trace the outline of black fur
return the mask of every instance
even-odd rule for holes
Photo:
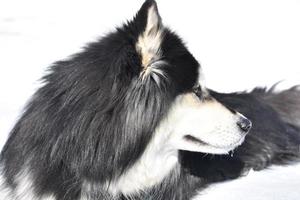
[[[38,196],[52,194],[59,200],[79,200],[82,189],[83,179],[100,185],[121,175],[138,160],[152,137],[155,128],[167,112],[172,102],[178,95],[192,90],[198,75],[198,63],[184,45],[179,37],[169,29],[165,29],[161,49],[166,63],[160,68],[167,77],[161,78],[159,73],[141,80],[141,56],[137,53],[135,45],[139,36],[145,29],[148,8],[156,2],[147,0],[134,19],[98,41],[90,44],[81,52],[64,61],[57,62],[49,68],[49,73],[43,78],[44,84],[35,94],[10,134],[9,138],[1,153],[1,165],[6,187],[14,190],[17,184],[15,179],[25,167],[32,175],[34,189]],[[206,156],[199,153],[180,152],[181,164],[160,184],[142,193],[127,197],[120,195],[113,200],[138,199],[167,200],[188,200],[209,183],[237,177],[245,170],[251,168],[259,170],[271,164],[286,164],[299,158],[299,147],[300,141],[298,121],[292,118],[299,118],[299,92],[291,89],[280,96],[263,90],[255,90],[249,94],[222,94],[211,91],[212,96],[227,106],[244,114],[253,121],[254,127],[243,145],[236,150],[233,157],[227,156]],[[90,200],[112,199],[112,195],[99,186],[89,190]],[[277,103],[288,97],[288,103],[296,108],[287,111]]]

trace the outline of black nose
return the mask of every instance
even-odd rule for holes
[[[251,129],[252,125],[252,122],[246,118],[245,117],[241,117],[239,121],[238,120],[237,124],[242,131],[247,132]]]

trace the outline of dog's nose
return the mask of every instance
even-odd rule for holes
[[[237,123],[237,124],[241,130],[247,133],[251,128],[252,126],[252,122],[248,119],[244,117],[241,117]]]

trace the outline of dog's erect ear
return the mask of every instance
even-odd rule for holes
[[[147,10],[147,21],[144,34],[148,35],[155,34],[158,32],[161,26],[161,18],[158,11],[157,5],[155,1],[147,1],[145,4],[149,2],[149,4]]]
[[[142,76],[144,79],[148,75],[155,71],[158,73],[161,73],[157,69],[159,63],[155,66],[152,64],[156,61],[158,61],[161,56],[160,48],[162,42],[164,29],[162,23],[161,18],[159,14],[156,2],[152,0],[147,0],[143,5],[139,11],[135,19],[135,23],[139,28],[140,31],[138,36],[138,40],[136,44],[136,50],[140,53],[142,60],[142,68],[143,66]]]
[[[138,26],[145,32],[149,33],[158,31],[158,30],[161,25],[161,18],[158,12],[157,5],[155,1],[153,0],[147,0],[142,6],[138,12],[136,17],[135,20]]]

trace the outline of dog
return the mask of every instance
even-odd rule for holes
[[[1,154],[0,166],[1,174],[0,200],[111,200],[144,199],[160,200],[164,199],[183,200],[192,198],[211,181],[219,181],[219,174],[212,170],[211,180],[199,172],[198,162],[206,162],[200,154],[210,154],[219,155],[228,154],[240,146],[240,149],[235,150],[234,158],[239,158],[237,164],[251,164],[255,163],[245,151],[252,135],[256,138],[254,133],[257,126],[253,126],[252,133],[247,137],[253,122],[244,116],[252,113],[252,108],[243,114],[245,108],[238,103],[241,97],[237,95],[236,102],[226,95],[209,90],[205,86],[200,65],[183,43],[178,35],[163,25],[155,0],[147,0],[133,19],[97,41],[89,44],[80,52],[68,59],[57,62],[49,68],[49,73],[43,78],[44,84],[33,96],[19,120],[11,132]],[[295,124],[288,127],[294,130],[296,139],[298,128]],[[252,166],[236,168],[235,174]],[[254,139],[253,150],[258,151],[255,147],[261,144]],[[285,120],[292,120],[287,112]],[[203,165],[203,171],[208,169],[207,163]],[[224,166],[222,174],[228,170]],[[280,119],[282,124],[289,123],[284,121]],[[265,141],[263,136],[259,141]],[[264,153],[258,152],[258,157]],[[257,119],[250,115],[250,119]],[[271,150],[277,153],[276,148]],[[246,142],[241,146],[246,137]],[[287,137],[282,133],[281,137]]]

